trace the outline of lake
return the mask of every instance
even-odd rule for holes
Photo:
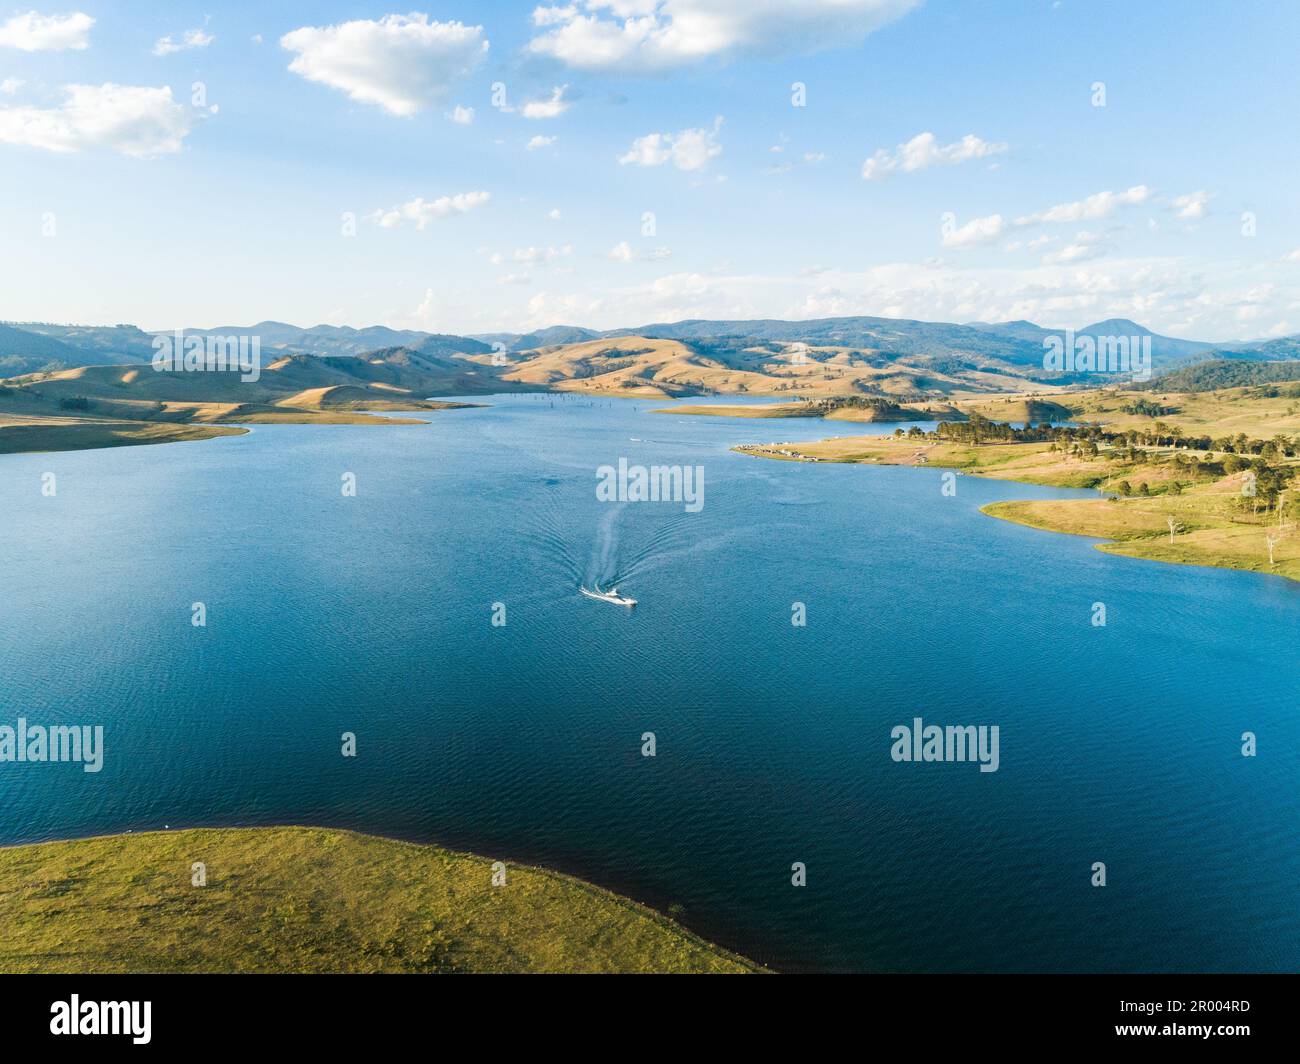
[[[1279,971],[1300,968],[1300,663],[1300,586],[1280,578],[1108,557],[1086,539],[1032,530],[979,514],[987,501],[1089,494],[966,477],[945,497],[940,470],[775,462],[731,453],[734,444],[893,431],[896,426],[657,415],[648,401],[530,395],[488,397],[486,408],[432,413],[423,428],[257,426],[246,436],[163,446],[1,457],[0,723],[103,725],[106,755],[99,774],[66,764],[0,764],[0,843],[199,825],[322,824],[418,840],[564,869],[668,911],[707,937],[784,970],[931,971]],[[890,729],[919,717],[927,724],[999,726],[1000,766],[892,761]],[[597,467],[627,463],[704,467],[704,504],[599,501]],[[577,589],[598,580],[640,600],[634,611],[582,598]],[[341,733],[356,733],[357,757],[340,756]],[[1244,731],[1258,735],[1258,757],[1241,756]],[[1105,862],[1107,886],[1091,886],[1093,862]],[[793,863],[806,865],[807,886],[791,886]],[[56,496],[41,494],[43,473],[56,474]],[[204,603],[206,627],[192,625],[192,604]],[[655,734],[655,757],[642,756],[643,733]],[[1106,626],[1092,625],[1095,602],[1106,604]]]

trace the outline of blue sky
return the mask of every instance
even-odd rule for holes
[[[692,317],[809,317],[862,313],[954,321],[1026,318],[1057,328],[1125,315],[1173,335],[1220,340],[1300,333],[1300,145],[1294,132],[1300,75],[1294,60],[1300,8],[1292,3],[885,0],[580,0],[548,4],[441,2],[410,11],[373,3],[277,3],[217,12],[196,3],[74,2],[70,7],[0,8],[0,319],[169,326],[245,325],[263,319],[485,333],[564,323],[612,327]],[[793,84],[806,85],[806,106],[792,106]]]

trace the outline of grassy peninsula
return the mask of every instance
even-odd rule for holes
[[[367,973],[512,972],[744,973],[760,967],[711,945],[644,906],[563,874],[508,863],[505,886],[493,887],[492,859],[338,830],[283,826],[279,828],[201,829],[133,834],[0,848],[0,973],[241,972]],[[206,865],[206,886],[192,885],[194,861]]]
[[[1006,501],[983,507],[986,514],[1037,528],[1101,539],[1098,549],[1115,554],[1158,561],[1241,569],[1300,579],[1300,436],[1287,435],[1300,427],[1300,394],[1255,394],[1235,388],[1221,394],[1171,395],[1083,393],[1075,413],[1102,417],[1068,428],[1043,425],[1020,430],[989,420],[972,407],[965,422],[948,422],[929,434],[915,428],[888,436],[846,437],[813,442],[740,446],[738,452],[777,460],[923,466],[959,470],[968,474],[1052,486],[1097,489],[1096,499]]]

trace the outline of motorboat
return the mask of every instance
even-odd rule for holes
[[[597,583],[592,590],[585,587],[580,587],[580,591],[584,596],[594,599],[628,607],[636,606],[637,600],[619,594],[616,587],[607,591],[602,591]]]

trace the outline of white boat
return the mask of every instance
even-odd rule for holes
[[[617,588],[602,592],[597,582],[594,586],[594,590],[590,590],[585,587],[580,587],[581,593],[590,598],[615,604],[630,607],[637,605],[636,600],[629,597],[619,595]]]

